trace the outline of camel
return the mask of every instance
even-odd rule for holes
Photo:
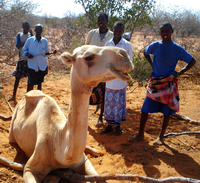
[[[55,169],[71,169],[80,174],[87,175],[98,175],[96,171],[87,157],[84,152],[86,145],[88,122],[89,98],[94,87],[98,85],[99,82],[105,82],[117,78],[127,81],[132,78],[127,74],[133,69],[133,65],[125,50],[114,47],[100,47],[88,45],[84,45],[75,49],[72,54],[65,52],[60,56],[63,63],[72,65],[71,72],[71,98],[68,117],[66,118],[53,98],[38,90],[33,90],[25,94],[23,98],[16,107],[13,114],[9,134],[9,143],[17,143],[19,147],[23,150],[29,159],[25,165],[23,172],[23,179],[25,183],[40,183],[48,173]]]

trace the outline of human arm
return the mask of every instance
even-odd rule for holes
[[[131,44],[129,43],[127,46],[126,50],[129,56],[131,61],[133,60],[133,52]]]
[[[49,52],[45,53],[45,55],[56,54],[57,52],[57,50],[52,51],[54,52]]]
[[[34,57],[34,56],[27,52],[25,55],[26,56],[30,59]]]
[[[32,29],[29,29],[29,34],[30,32],[31,36],[34,36],[33,32],[32,34]]]
[[[144,56],[149,63],[153,70],[153,64],[151,56],[149,54],[145,54],[145,53],[144,51]]]
[[[19,49],[23,47],[25,43],[22,43],[20,39],[20,33],[18,33],[16,37],[16,47]]]
[[[33,55],[29,53],[29,41],[26,41],[22,49],[23,50],[23,54],[24,58],[25,56],[29,58],[30,59],[34,57]]]
[[[91,41],[91,37],[92,37],[91,31],[90,31],[87,36],[85,43],[85,45],[90,45]]]
[[[183,74],[187,71],[189,70],[195,65],[196,61],[193,57],[192,60],[183,68],[179,71],[175,71],[175,77],[177,77]]]
[[[15,46],[19,49],[23,47],[25,43],[20,43]]]

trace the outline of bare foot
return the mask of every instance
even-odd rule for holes
[[[129,141],[131,142],[142,141],[144,140],[144,135],[136,134],[138,135],[130,137]]]
[[[15,101],[16,100],[12,95],[12,97],[7,100],[9,101]]]
[[[157,138],[153,144],[154,145],[163,145],[164,143],[164,141],[159,138]]]
[[[95,126],[98,127],[104,126],[103,125],[103,120],[99,118]]]

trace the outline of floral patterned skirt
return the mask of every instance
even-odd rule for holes
[[[106,87],[105,96],[104,114],[104,119],[111,125],[115,125],[119,126],[121,122],[122,121],[126,121],[126,86],[124,89],[118,90],[114,90],[107,88]]]

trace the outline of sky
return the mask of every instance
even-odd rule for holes
[[[36,14],[41,15],[45,15],[45,14],[51,17],[57,17],[61,18],[66,16],[67,15],[71,14],[73,15],[77,15],[80,13],[84,13],[84,11],[81,5],[80,4],[76,4],[75,5],[74,0],[34,0],[31,2],[36,3],[37,1],[40,5],[40,9],[43,10],[39,13]],[[172,6],[176,6],[183,7],[187,9],[200,10],[200,0],[156,0],[156,2],[161,4],[162,6],[167,7]]]

